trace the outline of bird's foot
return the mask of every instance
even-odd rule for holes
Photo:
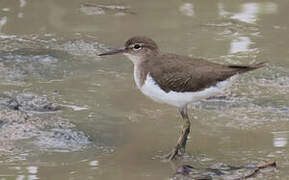
[[[178,144],[178,145],[174,147],[171,151],[171,152],[164,156],[164,158],[170,161],[171,160],[179,159],[183,157],[185,154],[185,148],[181,146]]]

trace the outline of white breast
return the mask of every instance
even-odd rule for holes
[[[215,86],[196,92],[181,92],[183,93],[172,91],[168,92],[168,93],[162,90],[156,83],[150,75],[151,74],[147,74],[146,80],[142,86],[140,86],[136,80],[137,85],[144,94],[154,100],[160,102],[169,104],[174,106],[181,107],[188,104],[210,97],[215,96],[223,92],[227,87],[231,85],[231,82],[237,77],[235,76],[234,76],[229,79],[225,81],[220,82]],[[135,77],[137,76],[137,72],[135,69]]]

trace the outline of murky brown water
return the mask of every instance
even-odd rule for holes
[[[57,148],[30,148],[23,140],[17,143],[23,150],[12,153],[7,153],[1,150],[0,159],[0,179],[132,179],[168,179],[175,171],[174,166],[185,163],[199,168],[218,162],[234,165],[272,161],[276,160],[279,170],[272,179],[289,179],[289,148],[288,144],[289,132],[289,53],[288,49],[289,39],[288,2],[280,0],[274,1],[172,1],[154,1],[113,0],[107,1],[57,0],[42,1],[22,0],[17,1],[3,0],[0,3],[0,88],[2,95],[5,91],[31,92],[47,96],[57,103],[68,108],[50,116],[58,116],[68,120],[75,125],[77,130],[82,131],[91,138],[91,144],[78,150],[65,150]],[[192,131],[187,149],[191,156],[185,162],[177,161],[174,165],[162,162],[157,156],[166,152],[175,144],[181,123],[177,110],[173,107],[153,102],[140,93],[134,84],[132,72],[132,64],[124,57],[115,56],[100,58],[95,55],[110,46],[116,47],[120,46],[132,35],[147,35],[156,40],[162,50],[180,54],[204,57],[216,62],[246,64],[255,61],[265,60],[269,62],[269,67],[245,75],[233,86],[231,95],[225,100],[210,100],[194,104],[189,114],[194,117]]]

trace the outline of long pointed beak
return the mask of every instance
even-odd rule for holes
[[[127,50],[124,48],[121,48],[117,49],[113,49],[103,53],[97,55],[99,56],[112,55],[126,52]]]

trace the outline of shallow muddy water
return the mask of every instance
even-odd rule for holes
[[[7,102],[23,93],[34,93],[47,98],[62,108],[55,112],[26,112],[31,116],[47,121],[52,120],[53,125],[37,126],[33,123],[33,135],[28,138],[8,141],[4,136],[0,150],[0,179],[125,179],[129,180],[142,179],[170,179],[179,165],[188,164],[197,168],[203,168],[219,162],[237,166],[276,161],[278,169],[273,175],[260,177],[263,179],[289,179],[289,53],[288,49],[289,39],[289,3],[281,0],[273,1],[211,1],[207,0],[165,1],[148,0],[144,1],[122,0],[97,1],[73,0],[48,0],[44,1],[22,0],[17,1],[1,0],[0,8],[0,102]],[[176,142],[182,123],[176,108],[163,104],[156,103],[142,95],[133,82],[133,65],[123,56],[100,57],[96,55],[110,47],[121,47],[130,36],[145,35],[154,39],[162,50],[179,54],[201,57],[220,63],[248,64],[258,61],[268,61],[267,67],[244,75],[235,83],[225,98],[211,99],[193,104],[189,114],[192,118],[192,129],[187,147],[189,155],[182,161],[167,163],[162,161],[159,156],[169,151]],[[5,128],[1,119],[0,128]],[[43,133],[49,138],[43,138]]]

